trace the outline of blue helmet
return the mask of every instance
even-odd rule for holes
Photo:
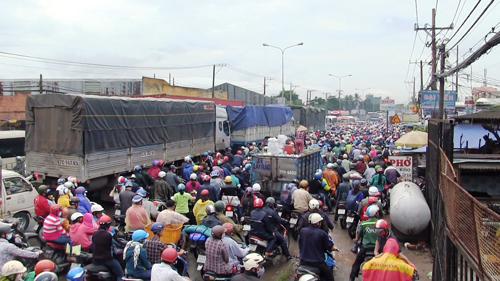
[[[211,172],[210,175],[212,177],[219,177],[220,173],[219,174],[219,170],[215,170]]]
[[[318,172],[314,174],[314,178],[318,180],[322,178],[322,173]]]
[[[181,190],[185,190],[186,186],[185,185],[181,183],[181,184],[178,185],[178,189]]]
[[[251,169],[251,164],[246,164],[245,167],[246,171],[247,170]]]
[[[59,185],[63,185],[66,181],[66,179],[62,177],[57,180],[57,182],[58,187]]]
[[[149,236],[149,234],[145,231],[141,229],[134,231],[132,236],[132,240],[136,242],[143,240]]]
[[[132,181],[128,181],[125,183],[125,187],[133,187],[133,185]]]
[[[206,152],[203,153],[203,156],[206,157],[210,154],[206,151]]]
[[[141,197],[146,197],[147,193],[143,188],[141,188],[135,193],[138,195],[143,196]]]
[[[141,195],[135,195],[132,199],[132,203],[137,204],[141,202],[142,202],[143,198]]]
[[[142,170],[141,166],[137,165],[134,167],[134,171],[138,171]]]
[[[163,229],[164,227],[163,223],[159,222],[156,222],[151,225],[151,230],[154,234],[155,233]]]
[[[66,277],[68,281],[80,281],[84,279],[85,275],[85,269],[81,267],[74,267],[76,268],[72,268],[67,274]]]

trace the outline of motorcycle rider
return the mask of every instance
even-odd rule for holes
[[[295,191],[292,195],[292,199],[294,203],[294,209],[299,212],[302,213],[306,212],[308,210],[308,206],[311,199],[313,199],[313,198],[310,193],[305,189],[307,189],[309,185],[308,181],[304,180],[302,180],[299,185],[300,185],[300,188]]]
[[[206,240],[205,249],[206,247],[206,262],[203,269],[206,271],[211,271],[218,275],[228,276],[232,274],[233,270],[233,265],[229,263],[229,256],[228,249],[226,245],[222,240],[223,235],[225,235],[225,230],[223,226],[217,225],[212,228],[211,232],[212,236]]]
[[[243,151],[239,150],[236,153],[236,155],[234,155],[232,163],[232,166],[237,167],[241,166],[243,161],[242,152]]]
[[[299,243],[300,255],[300,264],[318,268],[320,271],[320,276],[321,280],[334,281],[332,270],[328,266],[325,261],[325,253],[330,250],[334,250],[333,241],[329,239],[329,237],[327,233],[321,229],[321,226],[323,218],[320,214],[314,213],[309,216],[308,220],[310,225],[302,229],[300,233]]]
[[[242,230],[242,226],[239,224],[235,224],[235,222],[230,218],[229,218],[224,214],[225,210],[225,204],[224,202],[219,200],[220,201],[215,202],[214,206],[216,211],[216,216],[223,224],[223,225],[227,223],[231,224],[235,232],[232,233],[231,237],[236,241],[240,243],[242,242],[242,240],[236,233]]]
[[[297,190],[298,180],[294,178],[293,182],[284,184],[280,195],[280,202],[282,205],[282,211],[284,215],[285,216],[289,215],[292,212],[293,208],[293,201],[292,199],[293,193]]]
[[[226,176],[225,179],[225,185],[221,188],[220,193],[220,200],[222,200],[228,207],[228,205],[232,206],[236,209],[238,217],[241,218],[241,216],[240,199],[242,195],[241,191],[237,186],[232,183],[232,177],[230,176]]]
[[[343,177],[343,181],[338,187],[335,194],[335,197],[337,201],[334,219],[334,223],[337,223],[339,215],[338,212],[338,206],[340,202],[346,202],[347,196],[352,187],[350,182],[349,179],[349,174],[345,174],[341,177]]]
[[[57,203],[63,207],[69,207],[70,205],[70,201],[69,203],[70,197],[70,193],[71,195],[70,188],[72,188],[67,186],[72,186],[73,184],[69,182],[66,182],[60,189],[58,186],[58,196]]]
[[[189,207],[189,203],[193,201],[195,199],[189,193],[185,192],[186,188],[187,187],[183,184],[179,184],[177,188],[178,192],[173,195],[173,200],[176,204],[176,206],[175,211],[191,219],[194,219],[193,215],[190,212]]]
[[[260,198],[256,198],[254,201],[254,209],[251,213],[251,229],[249,234],[260,238],[268,241],[268,245],[266,249],[265,256],[272,256],[275,243],[276,243],[276,238],[274,233],[271,227],[271,223],[269,218],[266,212],[262,209],[264,204],[263,200]]]
[[[146,250],[149,261],[154,264],[161,262],[161,257],[162,253],[167,246],[164,242],[160,240],[160,239],[163,234],[164,225],[160,222],[156,222],[151,225],[151,231],[155,235],[149,240],[144,243],[144,247]]]
[[[124,259],[126,262],[126,270],[128,274],[133,277],[149,280],[151,277],[151,271],[152,265],[148,259],[146,249],[144,249],[143,244],[145,240],[149,235],[148,233],[141,229],[135,230],[132,236],[132,241],[128,242],[124,250]]]
[[[2,268],[5,263],[14,259],[14,257],[21,257],[34,259],[39,257],[39,255],[43,253],[41,250],[37,252],[28,251],[20,249],[14,244],[8,242],[13,236],[12,230],[10,226],[6,223],[0,222],[0,268]]]
[[[184,163],[182,173],[182,178],[187,181],[189,181],[190,177],[190,176],[193,172],[193,169],[192,160],[190,156],[186,156],[184,159]]]
[[[247,187],[244,194],[241,199],[241,202],[242,216],[250,216],[251,211],[254,209],[253,204],[254,201],[257,197],[252,194],[253,188],[251,187]]]
[[[273,234],[276,240],[276,244],[280,246],[282,250],[283,255],[285,256],[287,261],[295,258],[290,255],[288,248],[287,242],[283,236],[280,232],[278,227],[281,223],[281,218],[277,213],[275,209],[275,200],[272,196],[266,199],[266,204],[262,209],[267,215],[270,220],[270,226],[273,232]]]
[[[68,218],[72,219],[71,218],[73,214],[78,212],[79,213],[77,209],[80,201],[81,200],[77,197],[75,196],[70,199],[70,206],[66,209],[68,209]]]
[[[252,190],[252,195],[253,193],[254,197],[257,197],[263,200],[264,201],[266,200],[265,196],[260,192],[261,190],[261,185],[259,183],[255,183],[254,185],[253,183]]]
[[[247,247],[242,248],[242,245],[236,241],[232,238],[234,235],[234,229],[233,224],[229,223],[225,223],[221,226],[223,226],[225,230],[225,234],[222,239],[222,240],[226,245],[228,249],[229,258],[229,262],[228,262],[230,265],[235,264],[237,264],[239,258],[243,258],[245,255],[249,253],[250,249]]]
[[[368,162],[368,167],[363,174],[363,175],[367,182],[371,182],[372,177],[376,174],[376,170],[374,169],[375,165],[376,164],[372,161]]]
[[[86,191],[85,187],[79,186],[75,191],[76,195],[80,200],[77,210],[83,214],[86,213],[91,213],[91,208],[92,206],[90,202],[86,197],[85,195]]]
[[[147,171],[147,173],[151,175],[151,177],[155,179],[156,181],[158,178],[158,174],[161,170],[159,166],[159,162],[158,160],[154,160],[152,163],[152,167],[150,167]],[[145,188],[144,186],[143,188]]]
[[[328,163],[325,170],[323,171],[322,176],[327,182],[331,189],[331,192],[335,193],[337,186],[339,183],[339,179],[337,174],[335,170],[334,164],[330,163]]]
[[[148,215],[152,220],[156,220],[157,216],[158,216],[158,212],[157,208],[154,204],[154,203],[148,200],[147,199],[147,191],[141,188],[135,193],[143,198],[142,202],[142,206],[146,211],[146,212]]]
[[[188,277],[181,276],[173,266],[178,258],[178,254],[174,248],[165,248],[161,253],[161,262],[157,263],[152,266],[151,275],[151,281],[181,281],[192,280]]]
[[[132,191],[133,187],[132,183],[128,182],[126,183],[125,184],[125,190],[121,191],[119,195],[120,204],[121,214],[126,214],[127,210],[131,207],[132,203],[132,200],[135,195],[136,194]]]
[[[265,262],[264,257],[257,253],[248,253],[243,259],[243,265],[245,269],[243,273],[236,275],[230,279],[233,281],[258,281],[260,277],[264,274],[265,270],[263,266]]]
[[[199,191],[199,186],[200,188],[201,184],[197,179],[198,179],[198,175],[194,173],[193,172],[190,176],[190,181],[185,184],[186,186],[186,192],[189,193],[194,190]]]
[[[93,263],[96,265],[104,265],[111,270],[111,271],[115,276],[117,281],[121,281],[124,274],[123,270],[120,264],[112,255],[112,235],[107,231],[110,227],[112,221],[110,217],[104,214],[98,221],[99,226],[99,230],[95,231],[92,240],[94,245],[93,258]]]
[[[375,201],[381,210],[382,210],[382,204],[380,200],[377,199],[380,194],[378,190],[375,186],[371,186],[368,190],[368,197],[361,200],[360,204],[359,205],[358,212],[361,216],[363,210],[366,206],[371,205]],[[381,211],[379,214],[379,218],[383,218],[383,214]],[[371,201],[372,203],[369,202]]]
[[[140,187],[147,187],[148,183],[148,181],[146,180],[141,172],[142,171],[142,167],[140,165],[136,165],[134,168],[135,181],[139,186]]]
[[[218,200],[218,192],[214,186],[210,184],[211,180],[211,177],[208,175],[203,175],[202,178],[202,185],[200,186],[196,195],[196,201],[200,199],[201,197],[201,191],[205,189],[209,191],[209,199],[213,201],[214,202]]]
[[[207,214],[200,223],[200,225],[203,225],[209,228],[212,228],[217,225],[222,225],[222,222],[216,217],[216,213],[215,208],[213,205],[210,205],[206,206],[206,214]]]
[[[359,248],[357,255],[352,267],[349,280],[352,281],[359,275],[360,267],[364,260],[366,252],[374,250],[375,246],[378,237],[375,230],[375,226],[379,212],[379,207],[375,205],[371,205],[367,210],[368,220],[361,222],[360,227],[358,232],[359,238],[358,240]]]
[[[147,225],[151,222],[150,217],[142,206],[143,197],[139,195],[135,195],[132,200],[133,205],[126,211],[126,215],[125,220],[126,224],[125,229],[127,232],[134,231],[140,229],[144,229],[146,225]]]
[[[40,193],[34,198],[34,202],[35,212],[37,216],[40,216],[45,217],[49,215],[50,211],[50,205],[46,197],[47,195],[47,186],[45,185],[40,185],[38,189],[38,193]]]
[[[154,186],[153,198],[156,200],[160,200],[164,202],[165,202],[171,198],[175,192],[175,188],[174,186],[170,186],[165,179],[167,175],[164,171],[160,171],[158,174],[158,180],[155,181]]]
[[[86,271],[84,268],[80,267],[75,267],[68,271],[68,272],[66,276],[67,280],[68,281],[85,281],[86,279]]]
[[[91,208],[91,213],[93,217],[94,221],[96,221],[101,217],[102,217],[104,209],[100,204],[93,204]]]
[[[378,236],[374,247],[374,253],[376,256],[380,254],[381,253],[380,249],[382,249],[383,250],[386,243],[389,238],[394,238],[397,242],[397,238],[394,235],[394,234],[390,232],[389,228],[389,224],[385,219],[381,219],[377,221],[376,222],[374,227]],[[408,258],[403,254],[401,248],[399,247],[397,258],[402,259],[402,260],[411,265],[412,264]],[[398,245],[399,246],[399,242]]]
[[[92,245],[92,236],[97,229],[98,229],[98,225],[93,222],[91,214],[87,214],[83,215],[80,213],[74,213],[71,217],[72,224],[69,231],[71,240],[73,246],[77,245],[81,245],[82,249],[86,251],[90,250]]]
[[[175,202],[172,200],[168,200],[166,203],[166,209],[159,213],[156,222],[160,222],[166,225],[174,224],[178,224],[182,225],[188,222],[190,220],[185,216],[180,214],[174,211],[176,206],[175,207]]]
[[[0,281],[18,281],[22,280],[22,278],[27,269],[22,263],[16,260],[12,260],[4,264],[1,269],[1,274]]]
[[[224,182],[223,181],[220,177],[221,173],[219,172],[221,171],[215,170],[210,173],[211,180],[210,181],[210,185],[214,187],[216,192],[217,198],[217,199],[221,196],[219,196],[221,188],[224,186]]]
[[[209,200],[209,192],[206,188],[200,192],[201,197],[202,198],[198,200],[193,208],[193,213],[196,219],[197,224],[200,224],[203,219],[207,214],[207,213],[206,209],[208,205],[214,205],[213,201]]]
[[[60,218],[62,210],[62,206],[55,204],[50,207],[50,213],[45,219],[43,223],[43,237],[45,240],[60,244],[65,244],[71,241],[69,236],[67,232],[63,228],[61,224]]]
[[[321,228],[322,229],[327,233],[334,228],[334,226],[329,217],[329,216],[320,210],[320,202],[316,199],[312,199],[309,203],[309,210],[302,215],[297,225],[297,230],[300,232],[302,228],[309,226],[309,216],[314,213],[317,213],[321,215],[323,219],[322,221]]]

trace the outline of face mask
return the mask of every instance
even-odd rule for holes
[[[262,267],[258,270],[257,275],[259,278],[265,273],[265,269],[266,268]]]
[[[13,233],[11,232],[12,233],[8,233],[6,237],[7,240],[9,240],[13,238]]]

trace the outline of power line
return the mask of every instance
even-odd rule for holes
[[[12,66],[30,68],[34,69],[53,70],[58,71],[67,72],[84,73],[91,74],[110,75],[119,76],[138,77],[136,76],[129,75],[123,74],[105,73],[86,72],[84,71],[66,70],[50,68],[39,67],[22,65],[12,64],[4,63],[0,63],[1,65],[5,65]]]
[[[450,41],[452,40],[468,20],[472,14],[478,6],[482,0],[479,0],[473,8],[466,18],[459,27],[456,31],[451,37],[449,40]]]

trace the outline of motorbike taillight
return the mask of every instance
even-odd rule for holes
[[[300,216],[296,213],[292,213],[291,216],[293,218],[297,218]]]
[[[233,207],[229,205],[227,206],[226,207],[226,211],[232,211],[233,209]]]
[[[339,209],[345,209],[346,208],[346,204],[342,203],[341,202],[338,206]]]

